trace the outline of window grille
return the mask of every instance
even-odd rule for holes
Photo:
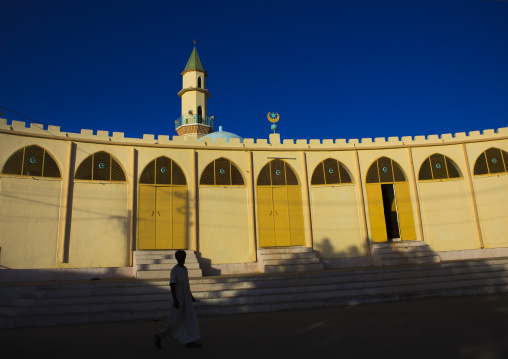
[[[244,180],[242,175],[240,171],[236,165],[231,161],[225,158],[221,157],[209,163],[203,171],[201,177],[200,181],[200,185],[244,185]]]
[[[351,177],[347,169],[342,163],[335,159],[329,158],[319,163],[315,169],[311,178],[311,185],[321,185],[325,184],[329,185],[334,184],[348,183],[352,183]]]
[[[383,183],[406,182],[407,180],[405,174],[403,170],[399,164],[391,159],[386,157],[381,157],[372,164],[367,172],[366,181],[368,183]]]
[[[279,159],[274,159],[264,166],[260,172],[258,178],[257,185],[270,185],[274,186],[293,185],[299,185],[298,178],[296,174],[290,165],[283,161]]]
[[[100,151],[86,157],[81,163],[76,171],[75,176],[76,180],[96,181],[107,182],[125,182],[126,178],[125,173],[120,164],[115,158],[105,151]]]
[[[425,159],[425,160],[422,164],[419,171],[419,180],[441,180],[455,178],[461,178],[462,176],[457,166],[454,161],[447,157],[441,154],[434,154]]]
[[[48,153],[45,149],[36,145],[30,145],[22,148],[12,154],[6,162],[2,170],[2,174],[16,175],[21,176],[55,178],[61,178],[61,173],[58,165],[52,155]]]
[[[149,163],[144,169],[140,177],[140,184],[174,185],[186,185],[186,179],[184,174],[179,165],[171,159],[164,156],[160,156]]]
[[[495,174],[504,173],[508,172],[507,163],[508,165],[508,153],[498,148],[490,148],[483,152],[477,159],[475,163],[474,170],[474,175],[478,175]]]

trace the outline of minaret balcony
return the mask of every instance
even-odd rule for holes
[[[190,115],[185,115],[180,117],[180,118],[175,121],[175,129],[177,129],[182,126],[187,125],[194,125],[199,124],[208,126],[213,130],[210,132],[213,132],[214,120],[213,116],[211,117],[203,115],[193,114],[188,114]]]

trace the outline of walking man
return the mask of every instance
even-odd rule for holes
[[[172,297],[172,303],[168,320],[164,326],[154,337],[154,343],[157,348],[161,349],[161,340],[171,332],[173,337],[178,340],[181,344],[186,344],[186,348],[196,348],[202,346],[194,342],[200,338],[200,333],[196,317],[192,303],[196,301],[190,290],[187,268],[184,266],[186,257],[186,252],[182,250],[178,250],[175,254],[178,264],[173,267],[170,274],[170,285]]]

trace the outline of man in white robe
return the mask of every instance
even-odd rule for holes
[[[157,348],[161,348],[161,340],[171,332],[173,337],[178,340],[181,344],[185,344],[189,348],[201,347],[201,345],[194,342],[200,338],[200,333],[193,305],[196,300],[191,294],[187,268],[184,266],[186,255],[185,251],[180,250],[175,253],[178,264],[173,267],[170,274],[170,283],[172,298],[169,317],[164,327],[154,337],[154,343]]]

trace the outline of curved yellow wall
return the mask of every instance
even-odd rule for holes
[[[508,198],[508,174],[473,176],[471,170],[480,153],[491,147],[508,150],[508,129],[452,135],[352,140],[281,140],[278,134],[270,135],[270,141],[246,139],[242,143],[237,139],[212,141],[206,138],[201,141],[176,137],[144,135],[142,139],[128,139],[121,133],[84,130],[78,134],[60,132],[59,126],[42,129],[39,124],[27,128],[24,123],[13,121],[9,124],[0,118],[0,168],[12,153],[24,146],[36,144],[48,150],[54,157],[63,173],[60,180],[0,175],[0,266],[12,268],[101,267],[128,266],[132,264],[132,249],[136,247],[138,191],[138,179],[145,166],[158,156],[166,156],[177,162],[186,176],[188,192],[188,248],[200,251],[200,256],[213,264],[247,263],[256,261],[256,250],[259,246],[256,182],[260,170],[273,158],[281,158],[293,168],[299,179],[302,197],[305,244],[319,251],[322,258],[360,257],[368,255],[370,228],[365,181],[367,170],[376,159],[383,156],[391,158],[401,166],[407,177],[417,240],[426,241],[435,252],[508,246],[507,202]],[[75,182],[70,187],[68,178],[87,155],[103,150],[115,156],[125,171],[127,181],[123,183]],[[223,156],[236,164],[244,176],[245,186],[198,186],[199,178],[207,163]],[[463,178],[443,181],[420,181],[417,176],[424,159],[434,153],[441,153],[452,159],[460,169]],[[317,164],[330,156],[347,166],[354,183],[334,186],[311,186],[310,179]],[[61,261],[61,248],[68,248],[68,256]]]

